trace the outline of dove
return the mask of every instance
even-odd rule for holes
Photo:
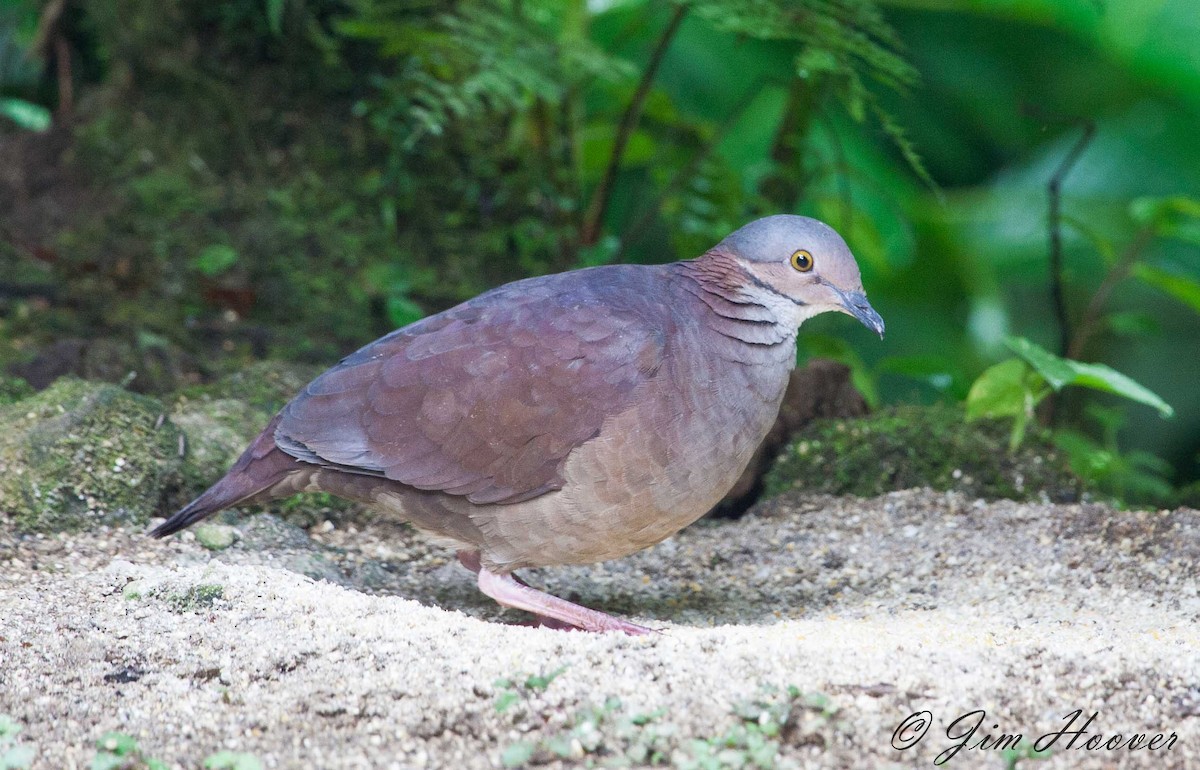
[[[605,265],[515,281],[392,332],[353,353],[315,379],[275,415],[222,479],[150,533],[163,538],[227,507],[320,490],[358,502],[408,522],[435,542],[454,550],[460,562],[476,574],[479,590],[502,605],[531,612],[547,627],[642,634],[649,628],[542,592],[514,574],[522,568],[594,563],[619,558],[661,542],[708,512],[734,484],[776,419],[796,356],[797,333],[803,321],[828,311],[848,314],[882,337],[885,323],[867,300],[852,251],[834,229],[816,219],[777,214],[747,224],[695,259],[657,265]]]

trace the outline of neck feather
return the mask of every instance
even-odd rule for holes
[[[788,319],[783,318],[753,290],[754,281],[734,257],[724,252],[710,251],[697,259],[675,264],[686,278],[685,287],[705,304],[711,312],[707,320],[710,328],[723,335],[749,344],[772,346],[786,343],[793,345],[798,327]]]

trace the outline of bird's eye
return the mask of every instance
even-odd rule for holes
[[[798,250],[791,255],[790,262],[791,266],[798,271],[803,272],[808,272],[814,267],[814,261],[812,255],[806,250]]]

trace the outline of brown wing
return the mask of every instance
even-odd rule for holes
[[[277,445],[296,458],[353,472],[378,474],[414,487],[460,495],[476,503],[514,503],[562,487],[561,467],[571,450],[597,435],[605,418],[626,408],[635,387],[656,373],[664,357],[665,335],[643,311],[611,300],[619,286],[603,281],[608,297],[571,273],[512,284],[400,330],[367,346],[317,378],[284,410],[276,435]]]

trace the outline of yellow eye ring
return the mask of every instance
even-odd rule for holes
[[[790,262],[791,266],[796,270],[800,272],[807,272],[811,270],[815,264],[811,253],[806,250],[798,250],[791,255]]]

